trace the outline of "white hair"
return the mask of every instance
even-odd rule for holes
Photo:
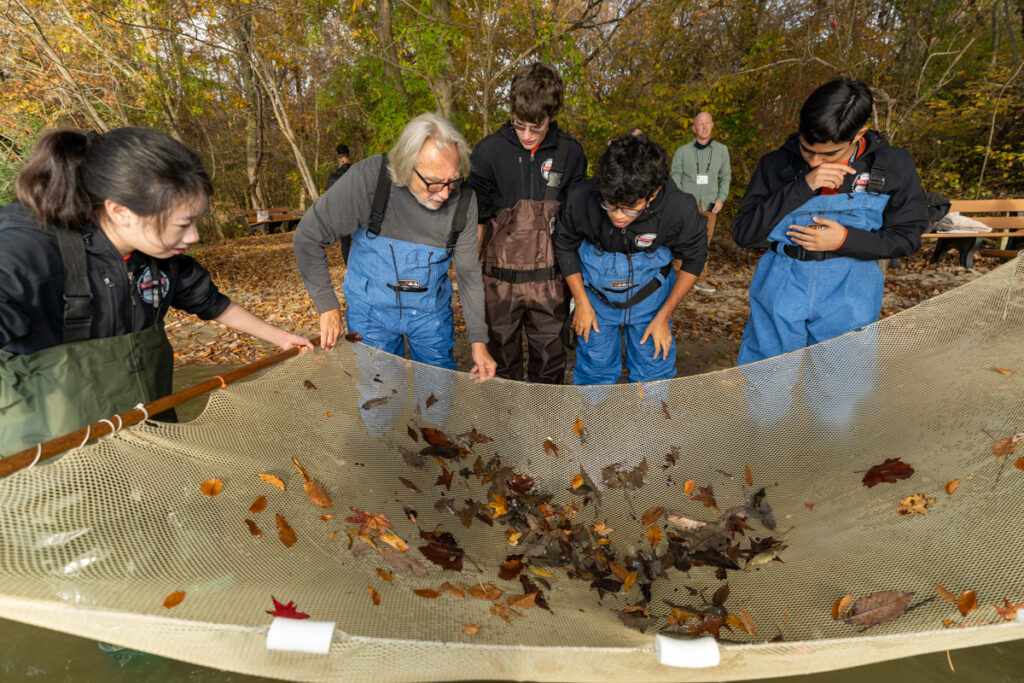
[[[427,140],[431,138],[441,151],[455,150],[458,157],[460,173],[464,176],[468,175],[470,166],[470,148],[465,139],[448,120],[434,113],[424,113],[414,118],[405,125],[388,155],[388,169],[393,185],[400,187],[406,187],[411,180],[414,168],[421,150]]]

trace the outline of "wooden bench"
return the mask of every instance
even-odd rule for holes
[[[937,243],[929,263],[938,263],[951,248],[959,251],[960,265],[968,269],[973,268],[975,254],[1011,258],[1015,256],[1019,248],[1009,248],[1008,241],[1012,238],[1024,238],[1024,199],[993,199],[991,200],[952,200],[950,211],[962,214],[993,228],[992,232],[953,233],[941,232],[930,232],[923,234],[922,238],[936,239]],[[999,239],[998,249],[981,249],[982,239]],[[977,214],[1000,214],[998,215],[975,215]]]
[[[296,227],[304,212],[291,209],[287,207],[275,207],[267,209],[245,209],[240,212],[246,222],[250,235],[257,233],[266,234],[279,227],[281,232],[292,230]]]

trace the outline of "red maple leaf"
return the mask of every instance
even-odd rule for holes
[[[275,617],[281,617],[300,620],[309,618],[308,614],[297,611],[294,601],[290,601],[286,604],[277,601],[275,597],[271,596],[275,609],[272,611],[267,611],[268,614]]]

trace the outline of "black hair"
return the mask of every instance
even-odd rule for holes
[[[599,160],[597,172],[595,177],[597,190],[605,201],[615,205],[633,205],[643,198],[649,197],[666,182],[669,176],[669,167],[668,156],[664,148],[642,133],[623,135],[613,140],[606,148]]]
[[[539,124],[546,118],[554,119],[562,107],[563,101],[563,82],[557,71],[551,66],[542,62],[534,62],[519,69],[513,77],[510,88],[510,105],[511,113],[525,123]]]
[[[873,108],[873,97],[867,85],[860,81],[845,79],[837,79],[819,87],[808,97],[801,109],[799,131],[805,142],[811,144],[826,142],[844,143],[852,141],[860,130],[867,122]]]
[[[89,221],[97,221],[97,212],[108,199],[126,207],[139,216],[155,218],[158,232],[162,230],[164,217],[182,200],[213,193],[213,186],[199,159],[185,145],[156,130],[139,127],[121,127],[103,134],[87,133],[71,128],[52,129],[41,136],[24,168],[19,172],[15,185],[16,196],[41,224],[62,225],[76,230]]]
[[[337,156],[348,156],[350,153],[348,146],[343,143],[339,143],[336,148]]]

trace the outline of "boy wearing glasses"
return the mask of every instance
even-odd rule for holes
[[[480,234],[490,351],[497,363],[497,375],[506,379],[523,380],[523,330],[530,350],[526,375],[531,382],[563,383],[567,356],[560,337],[568,312],[568,297],[565,284],[557,266],[550,238],[554,216],[569,187],[586,177],[586,160],[581,145],[560,129],[553,120],[562,106],[563,84],[557,72],[549,65],[537,62],[520,68],[514,76],[510,88],[511,120],[479,143],[473,151],[469,183],[476,192],[479,209]]]
[[[478,245],[475,195],[462,185],[463,174],[469,163],[469,145],[448,121],[434,114],[423,114],[406,124],[389,154],[374,156],[356,164],[310,207],[300,222],[292,239],[298,264],[309,294],[320,313],[322,347],[329,351],[344,331],[338,299],[332,286],[325,249],[346,234],[353,237],[344,283],[347,328],[361,335],[365,344],[402,356],[406,339],[414,361],[455,370],[452,286],[447,273],[453,259],[475,372],[480,380],[494,376],[495,364],[486,348],[487,334],[483,306],[483,289],[477,256]]]
[[[575,301],[573,326],[579,338],[573,384],[615,384],[622,371],[620,337],[625,336],[628,381],[643,382],[674,378],[676,374],[675,344],[671,328],[671,315],[698,277],[707,258],[706,227],[693,196],[682,192],[669,177],[668,155],[662,147],[643,135],[626,135],[611,142],[602,155],[596,177],[573,188],[557,217],[553,239],[558,262]],[[678,276],[671,263],[674,257],[682,262]]]

